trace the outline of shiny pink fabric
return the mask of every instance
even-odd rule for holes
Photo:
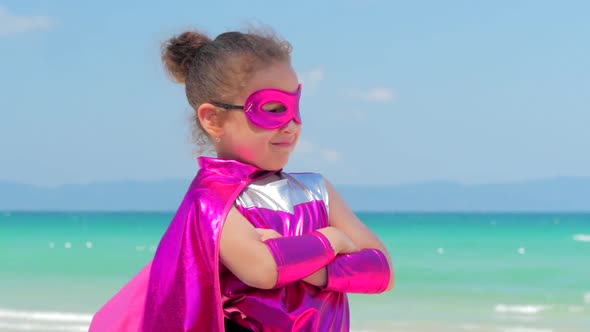
[[[94,317],[90,327],[91,332],[107,331],[112,332],[135,331],[155,332],[180,331],[224,331],[222,302],[219,279],[219,238],[221,229],[231,206],[244,187],[254,180],[270,173],[250,165],[228,160],[200,157],[199,161],[201,168],[192,183],[169,227],[161,240],[153,261],[149,264],[103,307]]]
[[[244,106],[244,110],[247,117],[251,122],[259,127],[267,129],[275,129],[284,126],[292,120],[301,124],[301,119],[299,109],[299,103],[301,91],[301,83],[296,92],[292,93],[276,89],[265,89],[259,90],[250,95],[247,99]],[[264,105],[271,103],[279,103],[285,107],[285,112],[270,112],[264,109]]]
[[[327,290],[351,293],[380,293],[386,290],[389,284],[391,276],[389,265],[386,257],[379,249],[365,249],[358,252],[349,254],[338,255],[337,258],[327,265],[328,278],[328,282],[325,288]]]
[[[241,325],[254,331],[275,332],[290,331],[349,332],[349,309],[347,295],[342,292],[324,290],[303,281],[295,281],[287,284],[283,287],[266,290],[254,289],[246,285],[231,273],[228,269],[221,265],[220,270],[220,278],[224,312],[225,316]],[[273,229],[284,236],[297,236],[309,233],[328,226],[328,214],[324,202],[320,200],[296,205],[291,213],[283,211],[276,211],[257,207],[245,208],[238,206],[238,210],[256,227]]]
[[[282,287],[287,284],[304,278],[312,274],[325,266],[333,260],[336,255],[328,239],[321,232],[314,232],[299,236],[290,236],[271,239],[264,242],[271,252],[277,265],[278,276],[275,288]]]
[[[112,331],[116,332],[131,331],[139,331],[145,303],[147,286],[151,269],[151,261],[127,284],[108,302],[106,303],[94,317],[89,328],[89,332],[95,332]]]

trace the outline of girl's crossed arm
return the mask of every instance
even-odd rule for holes
[[[340,255],[326,267],[307,277],[304,281],[317,286],[339,291],[362,292],[370,293],[391,290],[395,285],[393,267],[390,256],[384,244],[368,227],[361,222],[329,181],[325,180],[329,199],[329,224],[341,231],[351,239],[360,251],[346,255]]]
[[[298,236],[271,238],[263,242],[260,235],[253,226],[236,208],[232,207],[229,212],[221,232],[220,247],[220,260],[236,277],[249,286],[264,289],[279,287],[287,283],[302,279],[320,269],[333,260],[336,254],[354,251],[354,245],[351,240],[340,231],[332,227],[323,228],[309,234]]]

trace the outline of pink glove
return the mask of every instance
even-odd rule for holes
[[[320,232],[315,231],[304,235],[275,238],[264,241],[271,252],[277,265],[278,274],[277,283],[274,287],[276,288],[281,287],[291,282],[303,279],[325,266],[334,259],[336,255],[328,239]]]
[[[332,262],[327,265],[327,284],[325,288],[327,290],[352,293],[381,293],[387,289],[391,276],[389,265],[386,257],[379,249],[365,249],[358,252],[348,254],[338,255]]]

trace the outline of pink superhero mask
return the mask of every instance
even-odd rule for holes
[[[254,92],[247,98],[244,106],[235,105],[216,102],[210,103],[216,106],[228,110],[244,110],[246,116],[250,122],[259,127],[265,129],[276,129],[284,126],[292,120],[301,125],[301,120],[299,110],[299,102],[302,84],[299,84],[297,91],[293,93],[277,89],[262,89]]]

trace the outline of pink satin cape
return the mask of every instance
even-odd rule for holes
[[[153,260],[149,263],[101,309],[96,314],[91,323],[89,332],[116,332],[141,331],[145,332],[188,331],[224,331],[224,322],[219,277],[219,244],[220,232],[228,213],[236,198],[249,183],[270,173],[250,165],[231,160],[199,157],[200,169],[190,186],[179,208],[159,245]]]

